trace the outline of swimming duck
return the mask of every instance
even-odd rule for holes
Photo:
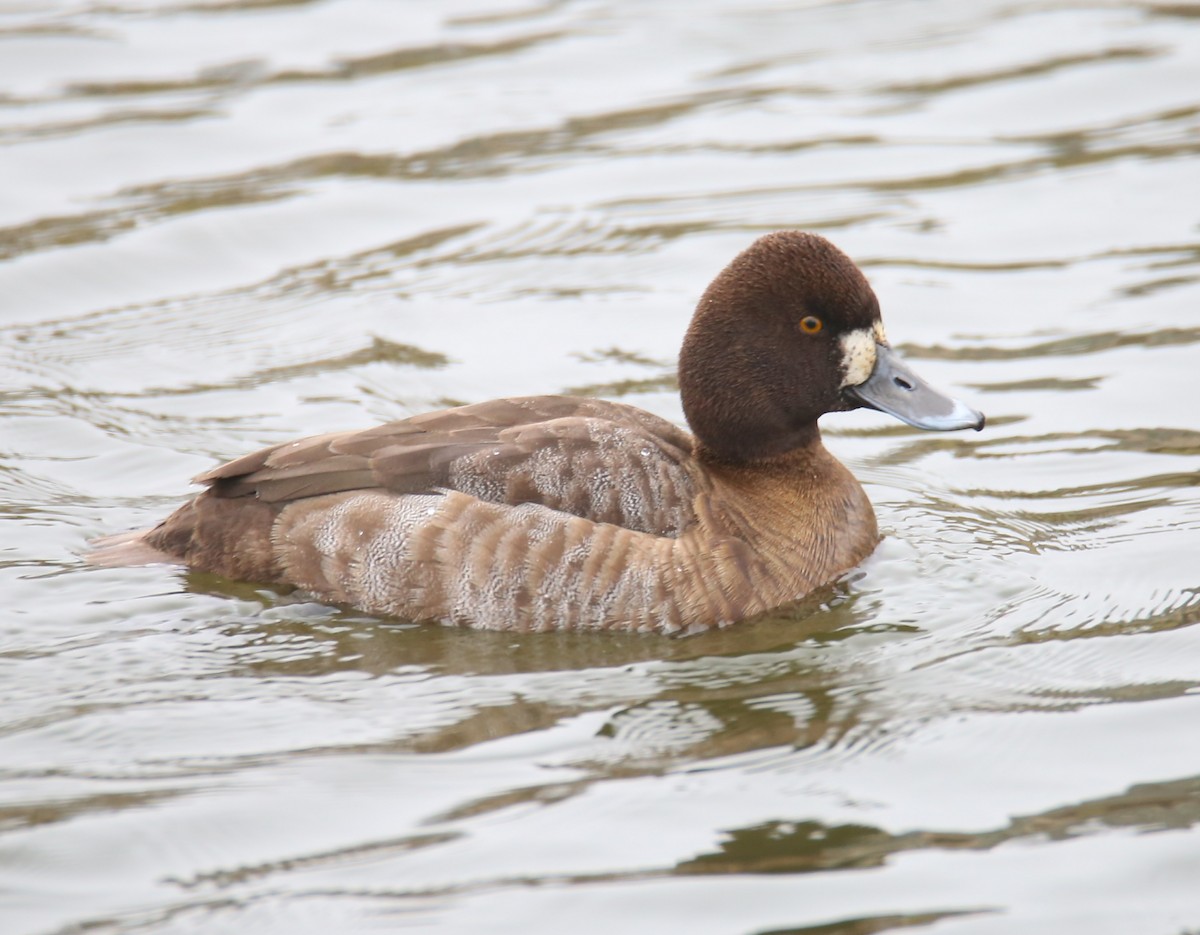
[[[693,434],[636,407],[602,400],[553,396],[502,399],[434,412],[364,430],[323,435],[269,447],[217,467],[195,478],[208,488],[153,529],[103,541],[94,558],[105,565],[166,560],[239,580],[298,586],[319,599],[389,616],[510,630],[625,629],[667,632],[727,625],[797,599],[861,562],[880,539],[872,506],[858,481],[823,446],[816,421],[822,414],[864,407],[878,409],[916,427],[935,430],[982,429],[984,415],[926,385],[889,347],[875,294],[856,265],[826,239],[811,233],[785,231],[764,235],[733,260],[704,291],[684,339],[678,369],[683,409]]]

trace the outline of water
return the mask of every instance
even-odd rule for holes
[[[1200,339],[1200,6],[1149,2],[546,2],[8,0],[0,5],[0,922],[4,933],[650,932],[859,934],[915,927],[950,935],[1013,933],[1179,935],[1200,930],[1200,438],[1195,357]],[[693,304],[710,277],[761,231],[818,229],[862,263],[880,295],[891,336],[925,375],[988,412],[987,431],[936,437],[862,411],[825,419],[826,444],[864,480],[888,539],[845,580],[764,623],[690,638],[472,633],[382,621],[172,568],[90,569],[79,558],[90,536],[150,524],[187,495],[187,477],[263,444],[495,396],[572,391],[619,398],[678,421],[673,359]]]

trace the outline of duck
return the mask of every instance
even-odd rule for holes
[[[634,406],[600,399],[553,396],[504,398],[422,414],[362,430],[342,431],[275,445],[227,462],[194,478],[205,489],[153,528],[98,540],[92,560],[101,565],[171,563],[241,581],[301,589],[316,600],[384,617],[510,631],[623,630],[674,633],[728,626],[796,601],[859,565],[881,541],[874,510],[859,481],[823,446],[817,419],[826,414],[863,408],[879,410],[917,428],[938,431],[984,428],[983,414],[929,385],[890,347],[875,294],[860,268],[826,238],[807,231],[778,231],[759,237],[724,268],[702,294],[681,345],[677,379],[688,430]]]

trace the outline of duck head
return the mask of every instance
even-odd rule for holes
[[[925,383],[890,347],[882,324],[878,300],[861,271],[848,257],[821,236],[792,230],[764,235],[731,262],[710,285],[700,300],[680,351],[679,380],[684,412],[704,454],[720,461],[737,464],[764,460],[808,444],[817,437],[817,418],[826,413],[864,407],[878,409],[916,427],[940,431],[983,427],[984,415]]]

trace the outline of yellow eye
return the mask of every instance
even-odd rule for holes
[[[823,324],[821,320],[814,316],[806,316],[800,320],[800,329],[807,334],[817,334],[822,330]]]

